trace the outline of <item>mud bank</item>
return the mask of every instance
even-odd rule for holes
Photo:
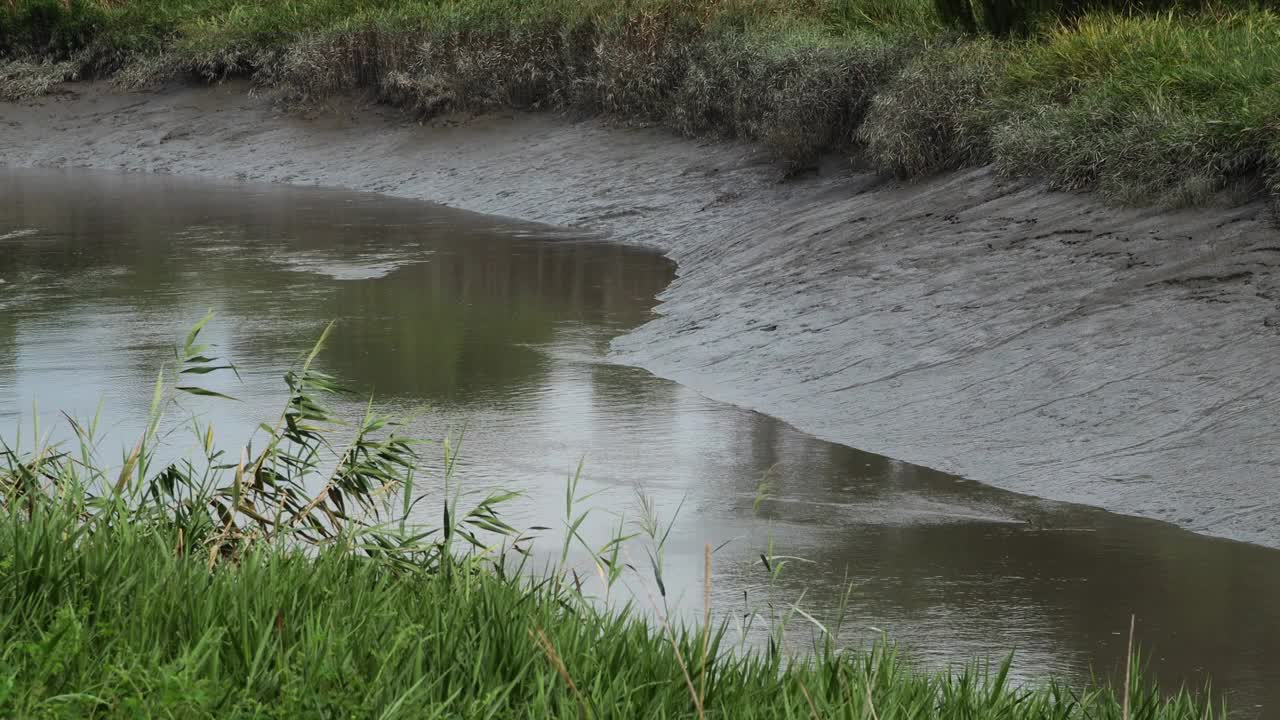
[[[466,209],[564,225],[598,228],[620,241],[660,247],[679,263],[681,275],[662,297],[661,316],[615,343],[616,357],[724,400],[776,415],[815,435],[1029,494],[1165,520],[1199,532],[1280,547],[1280,452],[1276,406],[1280,399],[1280,235],[1263,205],[1175,213],[1105,208],[1089,197],[1049,193],[1035,186],[1002,183],[985,171],[972,171],[905,186],[841,170],[783,183],[770,161],[741,146],[693,143],[651,130],[626,130],[544,116],[495,117],[418,125],[387,109],[344,103],[309,119],[285,114],[232,83],[215,89],[178,88],[155,94],[121,96],[91,84],[24,106],[0,104],[0,163],[13,166],[86,167],[333,186],[425,199]]]

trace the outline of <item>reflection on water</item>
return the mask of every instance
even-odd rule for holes
[[[675,268],[652,253],[602,244],[570,233],[373,196],[318,190],[191,183],[172,178],[0,171],[0,433],[10,439],[37,399],[46,424],[61,410],[85,416],[102,401],[113,448],[137,433],[157,370],[175,336],[210,307],[219,315],[209,335],[241,373],[214,383],[242,403],[190,403],[230,441],[277,412],[283,399],[280,376],[331,319],[339,320],[322,364],[358,393],[343,408],[354,416],[370,393],[415,417],[415,433],[432,438],[467,425],[461,477],[473,487],[499,486],[529,491],[509,512],[516,525],[554,524],[562,517],[564,479],[583,461],[583,492],[598,492],[588,536],[602,540],[619,516],[637,517],[637,488],[651,495],[667,519],[680,507],[668,546],[665,577],[672,602],[690,610],[700,607],[702,547],[714,546],[713,600],[719,614],[735,617],[743,608],[802,601],[804,610],[829,623],[844,591],[852,591],[841,636],[848,642],[867,642],[881,631],[912,647],[915,656],[938,666],[1017,649],[1022,677],[1051,672],[1077,679],[1114,670],[1122,657],[1130,612],[1158,675],[1171,684],[1201,684],[1209,673],[1240,711],[1280,707],[1280,615],[1276,552],[1191,535],[1160,524],[1023,497],[811,438],[768,417],[713,402],[641,371],[602,363],[610,338],[646,320]],[[780,554],[798,556],[772,588],[758,558],[771,536]],[[754,508],[761,479],[772,484],[772,497]],[[190,442],[177,431],[169,439],[176,448]]]

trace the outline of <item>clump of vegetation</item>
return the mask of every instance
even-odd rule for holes
[[[198,456],[165,460],[159,432],[164,409],[184,396],[219,396],[192,380],[232,370],[199,341],[202,320],[180,346],[172,379],[158,381],[145,431],[116,467],[99,460],[96,421],[70,423],[76,442],[70,447],[39,444],[25,451],[0,442],[0,714],[5,717],[274,717],[825,718],[1135,718],[1197,720],[1226,716],[1187,692],[1165,695],[1143,680],[1136,659],[1122,691],[1099,686],[1076,690],[1054,683],[1028,688],[1009,683],[1010,662],[937,673],[915,669],[886,644],[866,651],[838,649],[830,634],[820,634],[811,657],[797,659],[781,652],[785,622],[776,626],[766,652],[733,651],[725,624],[712,624],[709,603],[701,626],[686,627],[599,605],[562,569],[537,578],[516,561],[531,541],[502,522],[497,511],[509,495],[488,495],[469,510],[460,509],[447,445],[444,478],[422,477],[415,442],[398,434],[396,422],[370,412],[337,443],[337,422],[322,401],[339,388],[316,367],[318,347],[284,377],[290,393],[279,419],[260,428],[260,450],[221,451],[210,427],[196,426]],[[621,533],[594,553],[600,579],[608,585],[627,569]],[[647,502],[640,525],[656,574],[661,564],[663,529]],[[576,480],[567,484],[565,542],[581,541]],[[439,508],[441,523],[426,529],[412,520],[422,503]]]
[[[635,122],[662,123],[684,134],[757,141],[796,165],[812,162],[820,153],[850,149],[855,130],[875,89],[900,65],[904,46],[868,34],[837,38],[823,25],[789,23],[772,33],[727,10],[704,25],[684,11],[657,2],[651,10],[633,15],[591,13],[528,17],[524,22],[493,28],[479,19],[477,28],[455,29],[459,19],[437,17],[427,30],[405,30],[419,22],[379,16],[359,24],[312,34],[284,46],[277,54],[257,63],[256,80],[291,102],[318,103],[333,94],[374,87],[381,99],[424,115],[499,108],[552,109],[609,116]],[[184,71],[209,64],[190,62]]]
[[[1164,13],[1198,13],[1209,9],[1233,7],[1237,9],[1248,9],[1267,6],[1268,2],[1252,3],[1223,3],[1210,0],[934,0],[933,5],[939,19],[943,24],[970,34],[980,32],[996,37],[1029,36],[1055,25],[1069,26],[1088,14],[1152,15]]]
[[[46,59],[42,60],[14,61],[0,64],[0,101],[18,101],[47,94],[60,84],[79,79],[83,64],[76,60],[57,61]]]
[[[1073,28],[1058,28],[1010,59],[992,104],[996,116],[993,139],[995,159],[1010,174],[1046,173],[1055,186],[1066,189],[1096,189],[1124,201],[1155,198],[1173,202],[1201,201],[1225,185],[1258,176],[1274,183],[1280,170],[1275,144],[1280,132],[1280,87],[1276,82],[1280,58],[1280,16],[1265,12],[1212,14],[1201,18],[1096,16],[1084,18]]]
[[[690,64],[661,117],[684,134],[746,139],[760,143],[796,165],[814,162],[822,152],[849,151],[872,95],[901,63],[903,48],[872,38],[860,37],[834,42],[801,35],[761,41],[750,36],[728,37],[702,46]]]
[[[984,41],[931,47],[915,58],[872,99],[870,110],[858,133],[871,163],[902,178],[914,178],[961,167],[985,164],[990,158],[990,121],[985,112],[993,86],[1003,69],[1003,58],[995,45]]]
[[[289,397],[278,419],[257,429],[259,452],[250,453],[254,443],[229,456],[214,445],[214,428],[194,422],[191,429],[200,442],[202,457],[174,459],[157,468],[161,421],[186,396],[227,398],[192,381],[214,373],[235,370],[211,356],[211,347],[198,342],[209,315],[193,327],[178,351],[174,369],[158,377],[145,429],[118,469],[110,472],[98,458],[97,419],[87,423],[68,421],[78,443],[74,451],[42,444],[24,454],[0,442],[0,456],[8,465],[0,470],[0,499],[6,508],[33,518],[46,502],[70,511],[88,531],[122,522],[160,529],[180,539],[173,549],[178,555],[207,555],[210,568],[223,560],[233,560],[255,545],[293,544],[320,545],[358,541],[354,549],[414,567],[437,567],[443,563],[453,534],[479,544],[471,527],[506,534],[511,530],[493,512],[504,496],[488,497],[462,517],[455,509],[445,542],[417,543],[422,537],[404,536],[404,526],[384,526],[387,513],[407,514],[424,496],[413,497],[417,442],[397,434],[398,423],[371,410],[350,430],[350,438],[339,448],[332,437],[345,426],[324,404],[325,397],[342,391],[333,379],[313,366],[328,334],[327,329],[300,367],[285,374]]]

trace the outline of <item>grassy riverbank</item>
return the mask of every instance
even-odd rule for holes
[[[664,125],[683,134],[757,141],[800,170],[824,153],[841,153],[901,177],[917,177],[953,168],[991,163],[1010,175],[1046,177],[1057,188],[1099,191],[1112,200],[1176,205],[1207,202],[1227,188],[1235,198],[1280,193],[1280,16],[1250,3],[1212,5],[1145,3],[900,0],[637,0],[625,3],[602,0],[304,0],[288,3],[249,3],[227,0],[10,0],[0,4],[0,94],[17,98],[44,92],[63,79],[108,74],[124,87],[146,87],[183,75],[211,80],[246,75],[289,102],[319,103],[332,94],[364,89],[420,115],[507,107],[561,110]]]
[[[189,546],[174,530],[132,522],[85,524],[64,506],[44,505],[32,515],[11,506],[0,520],[0,715],[16,718],[54,717],[635,718],[695,718],[701,713],[714,718],[963,718],[976,719],[1121,718],[1122,707],[1110,690],[1017,689],[1005,684],[998,668],[945,675],[917,671],[890,652],[842,653],[828,647],[815,657],[794,662],[764,654],[726,655],[719,632],[654,629],[636,615],[596,612],[571,592],[497,577],[487,563],[463,562],[432,570],[390,567],[376,559],[332,546],[310,556],[276,546],[260,546],[211,569],[202,548]],[[1166,702],[1138,682],[1130,718],[1192,720],[1219,717],[1186,697]]]
[[[231,371],[200,338],[201,322],[176,352],[177,362],[158,379],[145,431],[119,464],[103,462],[97,420],[67,423],[73,442],[49,446],[37,427],[34,447],[8,437],[0,447],[0,717],[248,717],[867,718],[1068,719],[1133,717],[1154,720],[1202,720],[1221,716],[1189,694],[1162,692],[1143,681],[1136,662],[1128,696],[1109,688],[1011,687],[1004,666],[935,673],[917,670],[889,650],[845,651],[823,640],[807,658],[784,654],[785,621],[762,611],[754,620],[770,624],[770,642],[757,653],[734,646],[725,616],[706,606],[700,627],[669,626],[653,599],[655,620],[631,607],[605,608],[591,597],[625,577],[661,588],[661,525],[649,514],[632,537],[619,534],[596,547],[580,536],[575,482],[568,485],[562,535],[592,551],[595,568],[551,570],[540,583],[515,562],[534,541],[501,521],[502,493],[463,505],[452,474],[454,455],[445,442],[444,477],[421,477],[417,442],[399,435],[396,422],[373,413],[344,424],[324,406],[338,386],[313,366],[321,345],[285,377],[289,398],[276,422],[260,426],[251,447],[226,453],[217,448],[213,427],[192,425],[197,447],[190,457],[176,456],[166,442],[169,411],[221,398],[192,380]],[[633,555],[650,558],[654,574],[643,578],[627,559]],[[432,528],[415,523],[429,506],[441,522]]]

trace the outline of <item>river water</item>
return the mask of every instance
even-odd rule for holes
[[[563,527],[565,482],[581,466],[580,494],[593,493],[583,536],[602,544],[616,524],[633,532],[644,494],[671,530],[662,559],[666,602],[687,618],[702,613],[704,547],[713,546],[712,601],[717,618],[798,607],[819,622],[832,624],[845,597],[841,642],[870,644],[883,633],[934,668],[1015,651],[1017,677],[1110,675],[1122,664],[1131,613],[1155,675],[1168,685],[1213,683],[1242,718],[1277,711],[1280,700],[1280,552],[1198,536],[1158,523],[1022,496],[813,438],[765,415],[710,401],[683,387],[607,361],[611,340],[648,320],[677,268],[661,256],[577,233],[367,194],[278,186],[203,183],[162,176],[0,169],[0,437],[12,441],[38,417],[44,428],[56,427],[60,411],[83,418],[101,408],[105,448],[114,453],[139,433],[156,374],[174,341],[209,308],[217,314],[206,334],[241,377],[209,377],[208,386],[236,397],[238,402],[188,401],[184,409],[214,423],[224,443],[242,443],[255,423],[273,420],[285,398],[281,376],[332,319],[338,322],[320,364],[354,392],[338,409],[354,417],[372,394],[383,408],[412,416],[411,435],[464,438],[457,479],[473,491],[499,487],[525,492],[505,513],[514,525]],[[644,604],[657,590],[638,544],[625,589]],[[193,445],[177,412],[166,426],[173,453]],[[775,578],[759,562],[771,545],[774,555],[797,557]],[[558,557],[559,541],[552,530],[535,548],[544,563]],[[569,557],[592,583],[586,552],[575,549]],[[813,626],[796,613],[797,638]]]

